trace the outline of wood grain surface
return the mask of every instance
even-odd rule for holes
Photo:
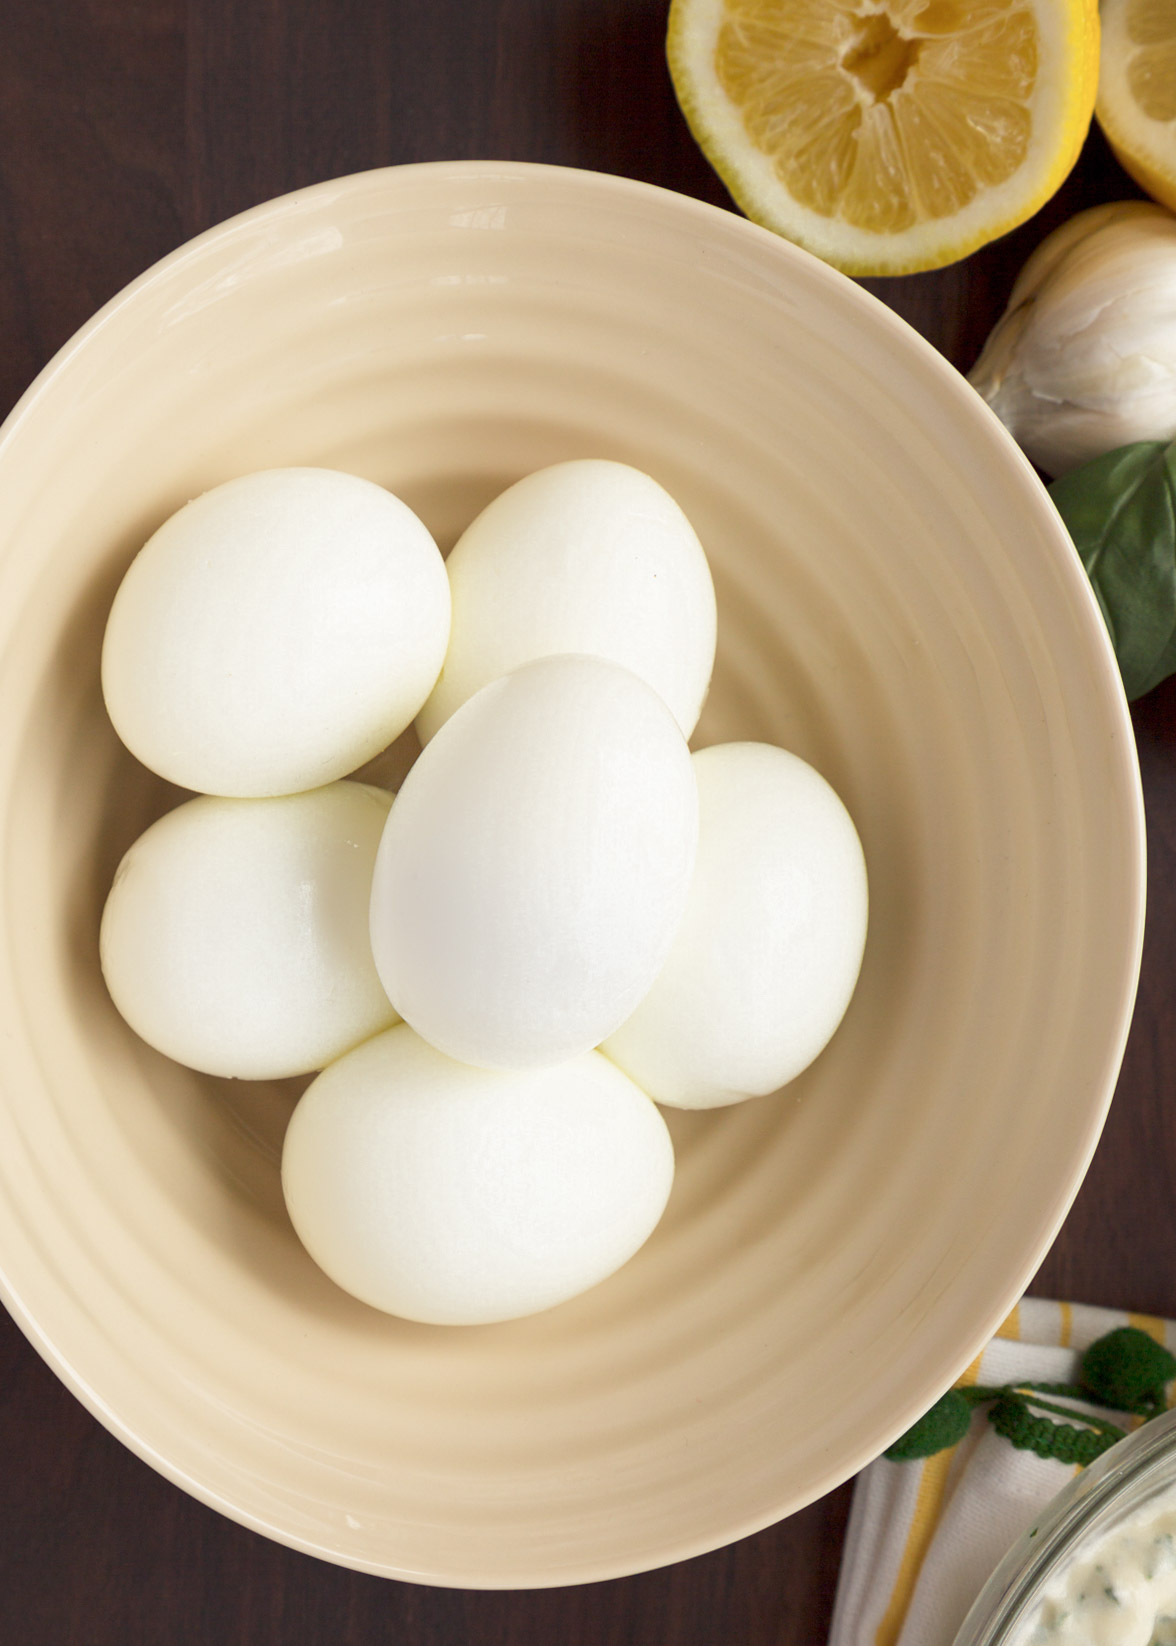
[[[100,304],[164,253],[224,217],[293,188],[361,168],[429,159],[506,158],[566,164],[629,175],[730,207],[678,114],[663,61],[664,0],[116,0],[4,0],[0,13],[0,412],[6,412],[39,369]],[[439,1591],[357,1575],[287,1550],[214,1514],[162,1480],[104,1431],[56,1380],[5,1315],[0,1317],[0,1643],[4,1646],[526,1646],[818,1646],[825,1638],[850,1487],[741,1544],[659,1572],[587,1587],[532,1593],[486,1594]],[[1093,1168],[1032,1289],[1041,1294],[1176,1315],[1176,730],[1176,680],[1138,705],[1136,719],[1148,812],[1150,904],[1141,993],[1116,1101]],[[1094,132],[1074,175],[1041,215],[1002,242],[943,272],[868,284],[962,369],[971,365],[1024,257],[1049,229],[1081,206],[1136,193]]]

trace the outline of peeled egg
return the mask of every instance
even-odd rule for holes
[[[797,756],[768,745],[748,742],[713,746],[694,754],[700,809],[698,854],[689,902],[665,967],[632,1016],[604,1042],[603,1051],[659,1102],[685,1108],[713,1108],[771,1092],[799,1074],[825,1046],[843,1017],[858,976],[866,934],[867,886],[864,858],[855,827],[839,797],[821,775]]]
[[[114,1003],[132,1028],[153,1047],[183,1064],[215,1075],[267,1079],[314,1071],[398,1020],[375,974],[368,935],[368,907],[374,859],[392,796],[354,781],[290,796],[249,800],[202,796],[183,804],[154,823],[130,848],[119,866],[103,915],[100,937],[101,966]]]
[[[379,485],[346,473],[297,467],[252,473],[207,491],[165,522],[137,555],[120,586],[109,617],[102,654],[102,683],[110,718],[126,746],[148,767],[181,787],[226,796],[268,796],[313,788],[345,775],[382,750],[412,721],[437,679],[448,639],[450,604],[444,562],[427,528],[406,505]]]
[[[477,690],[528,660],[558,652],[600,655],[629,668],[661,695],[687,737],[697,722],[712,672],[716,634],[715,594],[705,554],[684,512],[659,484],[635,468],[613,461],[586,459],[561,463],[528,475],[491,502],[463,533],[446,561],[452,596],[452,634],[442,673],[416,724],[425,741]]]
[[[403,1018],[437,1048],[464,1062],[505,1070],[558,1062],[594,1047],[632,1012],[663,964],[686,902],[698,831],[696,783],[687,745],[661,697],[629,671],[595,656],[552,656],[525,665],[478,692],[452,716],[415,762],[391,811],[378,852],[372,892],[372,948],[383,985]]]
[[[377,1308],[420,1322],[460,1325],[504,1320],[546,1309],[594,1285],[620,1267],[644,1242],[662,1215],[673,1179],[673,1152],[667,1128],[655,1105],[606,1059],[592,1051],[559,1066],[504,1074],[452,1062],[402,1024],[359,1047],[318,1076],[293,1111],[284,1146],[281,1176],[291,1221],[311,1256],[339,1286]]]

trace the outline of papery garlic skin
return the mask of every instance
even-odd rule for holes
[[[1035,465],[1054,477],[1126,443],[1176,437],[1176,217],[1161,207],[1132,200],[1100,206],[1078,214],[1049,236],[1028,259],[1013,288],[1006,311],[992,332],[969,378]]]

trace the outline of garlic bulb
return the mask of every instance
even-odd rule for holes
[[[1100,206],[1078,214],[1047,238],[1027,261],[1013,288],[1007,310],[991,334],[969,378],[1028,455],[1042,470],[1055,477],[1101,454],[1136,441],[1169,439],[1176,435],[1176,217],[1156,204],[1133,201]]]

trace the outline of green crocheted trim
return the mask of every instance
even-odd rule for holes
[[[1149,1418],[1165,1409],[1165,1385],[1176,1376],[1176,1358],[1146,1332],[1133,1327],[1124,1327],[1110,1333],[1092,1343],[1082,1359],[1082,1381],[1104,1406]]]
[[[891,1460],[906,1461],[929,1456],[959,1443],[970,1425],[973,1409],[986,1403],[991,1426],[1015,1447],[1069,1464],[1086,1465],[1126,1435],[1124,1430],[1113,1422],[1042,1397],[1049,1395],[1091,1403],[1150,1419],[1166,1409],[1166,1385],[1176,1378],[1176,1358],[1143,1330],[1123,1326],[1090,1344],[1083,1357],[1078,1384],[1027,1382],[990,1387],[976,1385],[951,1389],[883,1454]]]

